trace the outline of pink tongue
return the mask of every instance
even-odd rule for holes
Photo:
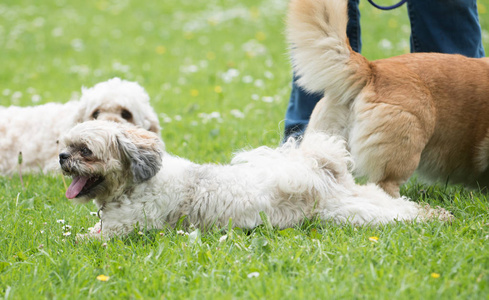
[[[70,186],[68,188],[65,194],[68,199],[72,199],[76,197],[81,191],[85,185],[89,178],[88,177],[78,176],[76,177],[74,177],[72,182]]]

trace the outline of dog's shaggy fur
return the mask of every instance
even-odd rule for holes
[[[88,235],[97,237],[104,236],[125,235],[135,229],[156,229],[174,225],[185,215],[185,223],[205,229],[211,226],[226,226],[231,218],[234,226],[252,228],[262,223],[260,212],[265,212],[273,226],[284,228],[298,224],[306,218],[318,217],[324,221],[349,222],[356,224],[376,224],[403,220],[450,219],[451,215],[447,211],[419,205],[404,198],[393,199],[375,185],[358,186],[348,171],[349,157],[343,142],[339,139],[320,134],[308,135],[298,148],[292,139],[276,150],[265,147],[237,154],[230,165],[199,165],[164,152],[162,143],[155,134],[129,125],[102,121],[89,121],[76,126],[63,137],[62,142],[66,147],[60,155],[60,163],[64,174],[73,177],[73,181],[67,191],[65,196],[79,202],[85,202],[92,199],[101,211],[101,222]]]
[[[0,107],[0,174],[6,175],[11,174],[18,168],[18,154],[22,151],[23,159],[22,171],[30,172],[49,172],[58,168],[57,158],[59,153],[58,140],[61,134],[69,130],[78,123],[94,119],[132,123],[148,130],[158,133],[160,128],[157,116],[149,103],[149,97],[144,89],[137,83],[114,78],[105,82],[99,83],[90,89],[82,88],[82,95],[80,101],[71,101],[65,104],[53,103],[31,107]]]
[[[291,55],[295,70],[300,77],[297,83],[310,92],[324,92],[324,97],[317,105],[312,115],[306,132],[326,131],[330,134],[339,134],[346,139],[355,163],[357,175],[366,175],[371,182],[378,183],[386,192],[395,197],[399,196],[399,187],[417,170],[421,178],[430,181],[461,183],[473,188],[488,188],[489,177],[489,58],[474,59],[458,55],[427,53],[415,53],[371,62],[352,50],[348,43],[346,34],[347,16],[347,0],[292,0],[289,8],[288,21],[288,39],[291,45]]]

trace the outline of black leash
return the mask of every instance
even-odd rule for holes
[[[391,6],[381,6],[373,2],[373,0],[368,0],[369,3],[375,7],[382,10],[391,10],[397,8],[401,6],[405,3],[408,1],[406,0],[402,0],[396,4]]]

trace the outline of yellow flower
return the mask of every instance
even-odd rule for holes
[[[209,25],[214,26],[218,24],[220,22],[216,19],[214,18],[210,18],[208,19],[207,20],[207,21]]]
[[[373,237],[369,237],[369,241],[374,242],[378,242],[379,238],[375,236],[371,236]]]
[[[479,3],[478,2],[478,7],[480,15],[481,14],[486,14],[487,12],[487,10],[485,6],[483,5],[485,4]]]
[[[397,19],[389,19],[388,24],[389,27],[392,28],[397,28],[398,26],[398,24]]]
[[[260,12],[258,8],[256,7],[252,7],[250,10],[251,17],[254,19],[258,19],[260,15]]]
[[[155,50],[157,54],[163,55],[162,54],[166,53],[166,48],[167,47],[161,45],[157,46]]]
[[[222,93],[222,89],[221,86],[215,86],[214,91],[219,94]]]
[[[266,36],[264,32],[257,32],[255,36],[258,41],[262,41],[266,39]]]
[[[197,97],[199,95],[199,91],[196,89],[192,89],[190,93],[192,95],[190,96]]]
[[[216,56],[214,52],[208,52],[206,55],[207,59],[209,60],[213,60],[217,57]]]
[[[97,276],[96,278],[97,280],[105,282],[109,280],[110,278],[111,277],[102,274],[102,275]]]
[[[431,272],[431,277],[434,278],[439,278],[441,275],[438,273],[433,272],[432,274]]]

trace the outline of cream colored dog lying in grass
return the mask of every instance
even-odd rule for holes
[[[93,237],[125,235],[136,229],[157,229],[175,225],[185,215],[185,224],[192,224],[203,229],[213,226],[226,226],[231,218],[234,226],[245,228],[253,228],[262,223],[260,212],[266,212],[272,225],[281,228],[291,227],[301,223],[304,219],[317,217],[325,221],[348,222],[355,224],[374,224],[404,221],[436,219],[447,220],[452,217],[447,211],[419,205],[404,198],[392,198],[376,185],[358,186],[348,170],[350,159],[343,142],[339,139],[321,134],[312,134],[302,141],[300,147],[292,139],[277,149],[262,147],[237,154],[229,165],[197,164],[165,152],[163,144],[156,134],[130,125],[101,121],[89,121],[76,126],[63,137],[62,142],[65,148],[59,155],[61,167],[65,175],[71,176],[73,180],[66,193],[66,197],[82,203],[93,199],[100,211],[101,221],[88,235]]]
[[[61,134],[69,130],[78,123],[94,119],[107,120],[125,123],[132,123],[154,132],[159,132],[159,122],[156,114],[150,105],[147,93],[138,83],[114,78],[105,82],[98,83],[94,87],[82,90],[82,95],[80,101],[71,101],[65,104],[55,103],[49,103],[44,105],[29,107],[0,107],[0,175],[8,175],[13,173],[17,170],[19,152],[22,152],[23,159],[22,170],[28,172],[48,172],[58,169],[57,159],[59,152],[58,140]]]

